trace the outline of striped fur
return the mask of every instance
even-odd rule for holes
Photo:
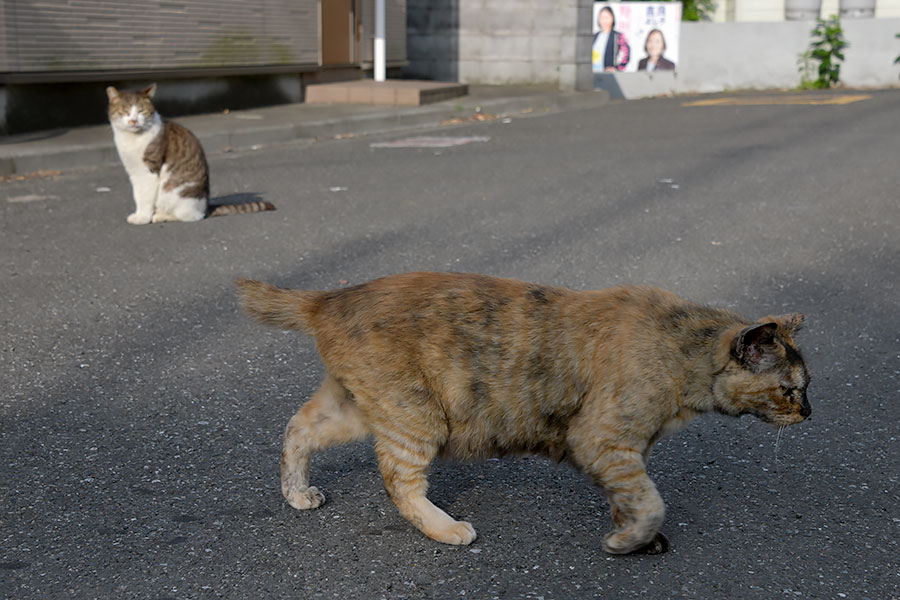
[[[271,202],[265,201],[250,201],[241,203],[216,205],[209,207],[208,217],[227,216],[241,214],[247,214],[266,211],[272,211],[276,210],[275,206]]]
[[[476,538],[471,524],[454,520],[426,499],[428,466],[439,454],[464,459],[511,453],[540,453],[571,461],[607,491],[615,528],[602,542],[608,553],[663,552],[669,544],[660,531],[666,509],[645,468],[652,446],[660,437],[678,430],[696,415],[713,410],[732,415],[753,414],[776,426],[801,422],[810,412],[805,392],[810,378],[792,337],[803,316],[770,317],[755,323],[728,311],[693,304],[658,288],[624,286],[598,291],[576,291],[478,275],[409,272],[334,291],[293,291],[250,280],[237,281],[243,308],[263,324],[312,334],[327,371],[323,385],[287,424],[282,459],[282,492],[290,504],[299,510],[320,506],[325,497],[308,483],[310,454],[331,445],[373,436],[386,491],[405,517],[428,536],[445,543],[468,544]]]

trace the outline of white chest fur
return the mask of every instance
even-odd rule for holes
[[[145,174],[150,171],[144,162],[144,153],[151,142],[161,133],[163,125],[161,118],[158,113],[153,115],[151,127],[137,132],[130,131],[113,124],[114,141],[120,158],[128,174],[132,177]]]
[[[159,174],[151,171],[144,161],[144,155],[147,148],[162,132],[162,118],[155,112],[150,121],[150,126],[145,128],[138,117],[136,107],[132,107],[131,113],[123,116],[119,122],[113,121],[112,126],[116,148],[131,182],[136,211],[127,217],[127,222],[134,224],[147,224],[153,219],[159,188]],[[135,124],[128,124],[129,119],[134,120]]]

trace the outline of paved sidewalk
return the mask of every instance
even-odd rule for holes
[[[396,107],[361,105],[328,105],[292,104],[229,112],[181,117],[176,120],[193,131],[200,139],[208,154],[274,144],[395,131],[474,119],[480,114],[499,117],[521,114],[595,108],[609,102],[609,93],[602,91],[562,92],[536,87],[488,86],[469,86],[469,95],[424,106]],[[109,124],[33,133],[0,138],[0,175],[24,174],[42,170],[62,170],[106,165],[118,162]]]

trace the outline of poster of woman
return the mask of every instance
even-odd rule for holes
[[[595,73],[605,72],[670,71],[677,69],[680,25],[682,12],[681,2],[605,2],[593,2],[593,23],[592,66]]]

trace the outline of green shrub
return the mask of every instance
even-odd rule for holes
[[[900,63],[900,55],[898,55],[895,59],[894,63]],[[900,33],[898,33],[894,36],[897,37],[899,40],[900,38]]]
[[[808,89],[820,89],[829,88],[839,83],[840,67],[840,61],[844,60],[843,49],[849,45],[844,39],[839,17],[834,15],[827,19],[818,18],[816,26],[811,32],[813,39],[808,50],[803,53],[800,60],[801,88]],[[817,76],[816,80],[810,77],[814,61],[818,61]]]
[[[710,20],[716,7],[716,0],[683,0],[683,9],[682,20],[687,21],[695,21]]]

